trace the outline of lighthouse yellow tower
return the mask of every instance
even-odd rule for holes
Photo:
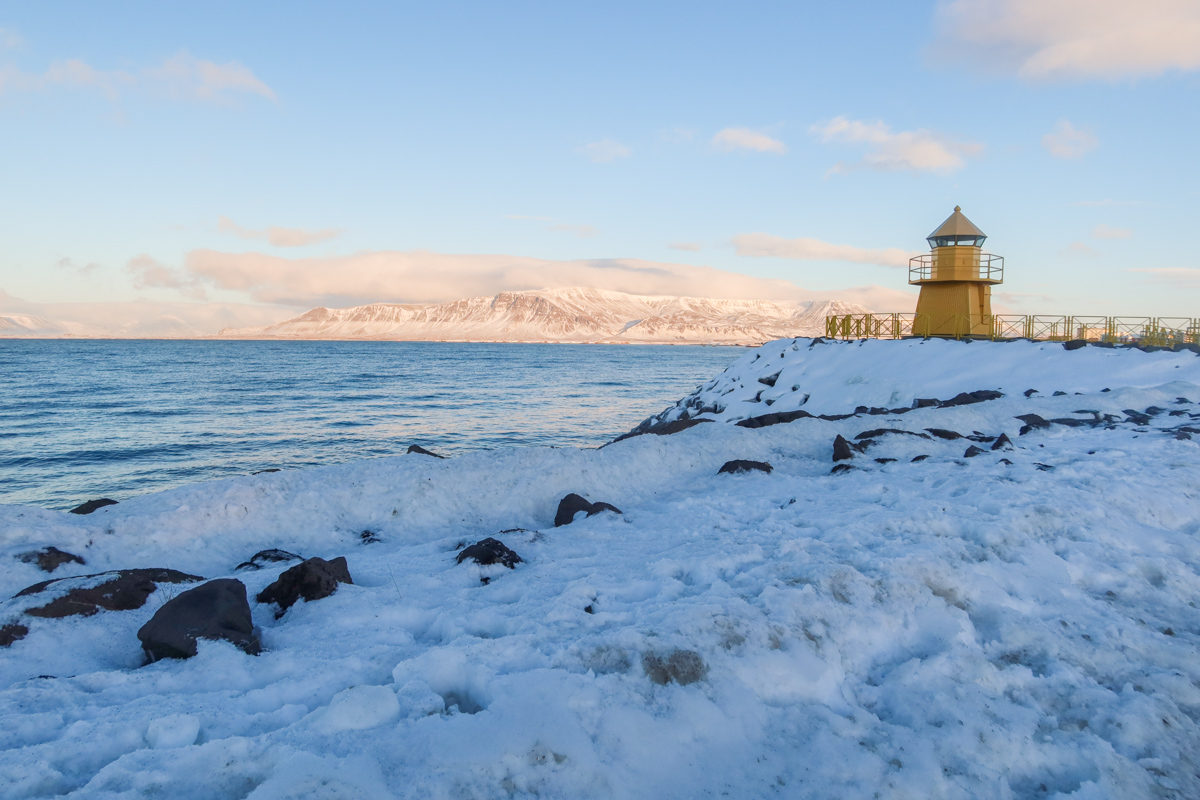
[[[927,238],[932,249],[931,253],[910,259],[909,284],[921,286],[912,333],[921,336],[958,336],[969,335],[990,336],[992,331],[991,286],[1003,282],[1003,258],[981,252],[986,235],[963,215],[960,207],[956,206],[952,215]]]

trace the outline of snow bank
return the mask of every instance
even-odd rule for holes
[[[962,392],[995,389],[1010,395],[1033,388],[1047,395],[1055,391],[1094,393],[1107,388],[1156,386],[1175,381],[1200,382],[1200,359],[1190,350],[1146,352],[1133,348],[1111,348],[1092,345],[1068,351],[1061,343],[1028,341],[985,342],[932,339],[838,341],[819,339],[778,340],[746,353],[721,374],[652,420],[670,422],[683,416],[735,421],[762,414],[804,410],[815,415],[846,413],[858,407],[910,407],[916,399],[950,398]]]
[[[1004,397],[965,405],[792,422],[754,429],[711,423],[668,436],[639,436],[595,451],[532,449],[476,453],[442,461],[416,455],[215,482],[144,496],[85,516],[0,505],[0,589],[8,596],[48,576],[13,556],[49,544],[83,556],[89,563],[60,566],[53,578],[125,567],[160,567],[245,581],[252,597],[289,565],[234,572],[253,553],[271,546],[322,558],[346,556],[355,583],[275,619],[272,606],[253,606],[264,652],[253,658],[222,642],[201,642],[197,658],[142,665],[136,634],[171,590],[163,585],[141,609],[61,619],[28,618],[29,596],[0,605],[0,625],[20,620],[30,631],[0,654],[0,794],[6,797],[441,797],[810,797],[1072,798],[1200,796],[1200,621],[1200,451],[1188,430],[1200,424],[1200,360],[1194,355],[1027,344],[878,342],[816,345],[787,339],[752,351],[694,396],[726,407],[700,414],[728,421],[794,407],[838,417],[861,406],[908,409],[914,399],[999,388]],[[525,559],[515,569],[454,563],[459,548],[492,535]],[[552,527],[557,501],[570,491],[623,509]],[[704,662],[697,681],[655,676],[655,666],[690,650]],[[861,445],[842,474],[830,474],[836,435]],[[732,458],[770,462],[772,474],[717,475]],[[1014,445],[991,451],[1002,432]]]

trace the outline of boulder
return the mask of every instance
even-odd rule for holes
[[[962,434],[957,433],[957,432],[944,429],[931,428],[926,430],[935,437],[945,440],[953,440],[963,438]]]
[[[814,417],[811,413],[801,410],[771,413],[738,421],[736,425],[740,427],[753,429],[792,422],[801,419]]]
[[[67,588],[66,592],[43,606],[28,609],[25,613],[32,616],[48,618],[59,618],[69,616],[91,616],[102,610],[125,611],[142,607],[150,594],[154,592],[160,583],[181,583],[203,581],[202,577],[167,569],[132,569],[47,581],[28,587],[14,597],[22,597],[41,593],[49,588]]]
[[[513,570],[516,564],[524,561],[521,557],[498,540],[489,537],[465,548],[457,555],[456,563],[461,564],[464,560],[470,559],[481,565],[500,564]]]
[[[701,680],[707,672],[707,667],[698,653],[692,650],[676,650],[665,660],[654,654],[648,653],[643,656],[643,669],[652,682],[661,685],[674,681],[681,685],[687,685]]]
[[[1015,417],[1025,423],[1019,431],[1019,435],[1024,435],[1032,430],[1038,429],[1049,428],[1051,424],[1040,416],[1035,414],[1026,414]]]
[[[1013,449],[1013,444],[1010,438],[1003,432],[995,441],[990,448],[992,451],[1003,450],[1009,450]]]
[[[560,527],[571,523],[580,511],[586,512],[589,517],[604,511],[611,511],[619,514],[623,513],[613,505],[603,502],[591,503],[578,494],[572,493],[564,497],[558,505],[554,522],[554,527]]]
[[[336,592],[339,583],[353,584],[345,557],[339,557],[328,561],[314,556],[284,571],[279,577],[256,596],[258,603],[274,603],[280,608],[275,617],[281,617],[285,611],[299,600],[313,601],[327,597]]]
[[[151,662],[164,658],[187,658],[197,655],[197,639],[227,640],[249,654],[256,655],[261,651],[260,641],[255,634],[245,585],[237,579],[217,579],[188,590],[166,602],[136,634]]]
[[[15,642],[24,638],[28,633],[28,629],[25,625],[13,623],[0,626],[0,647],[9,647]]]
[[[972,445],[964,452],[964,458],[971,458],[986,453],[987,451],[977,445]]]
[[[101,498],[88,501],[70,510],[70,513],[82,515],[90,514],[99,509],[107,506],[117,504],[117,501],[106,498]]]
[[[1086,340],[1080,339],[1075,339],[1063,343],[1064,350],[1070,351],[1080,349],[1084,347],[1088,344]]]
[[[753,471],[760,471],[769,474],[774,470],[769,463],[750,460],[743,460],[739,459],[726,462],[719,470],[717,474],[734,474],[745,473]]]
[[[977,403],[1001,398],[1004,394],[995,390],[976,390],[978,391],[960,393],[949,400],[938,402],[938,408],[945,408]]]
[[[833,451],[832,460],[835,462],[846,460],[853,458],[853,453],[849,442],[841,434],[837,435],[833,444]]]
[[[418,445],[410,445],[406,452],[408,454],[416,454],[429,456],[441,459],[445,459],[446,457],[432,452]]]
[[[25,563],[34,563],[44,572],[51,573],[64,563],[75,563],[86,566],[86,561],[81,557],[58,549],[51,545],[40,550],[21,553],[16,558]]]
[[[302,561],[302,557],[293,553],[279,549],[267,549],[254,554],[249,561],[243,562],[236,567],[235,571],[247,569],[260,570],[267,564],[291,561]]]
[[[855,437],[856,440],[869,439],[873,439],[886,434],[899,434],[916,436],[927,440],[931,437],[927,434],[900,429],[884,428],[879,429],[874,429],[862,432]]]
[[[926,460],[931,456],[927,454],[922,454],[916,456],[912,458],[910,463],[914,463]]]

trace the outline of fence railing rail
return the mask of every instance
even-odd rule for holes
[[[832,338],[855,339],[870,338],[891,339],[938,336],[951,338],[1026,339],[1057,341],[1077,340],[1167,346],[1188,343],[1200,344],[1200,318],[1166,317],[1051,316],[1043,315],[995,315],[972,318],[967,316],[905,313],[836,315],[826,317],[826,336]]]

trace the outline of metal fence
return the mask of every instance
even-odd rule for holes
[[[872,338],[891,339],[938,336],[957,338],[1013,339],[1018,338],[1055,341],[1080,340],[1166,346],[1187,343],[1200,343],[1200,318],[1170,317],[1045,316],[1039,315],[995,315],[972,318],[967,316],[893,313],[831,316],[826,318],[826,337],[853,339]]]

